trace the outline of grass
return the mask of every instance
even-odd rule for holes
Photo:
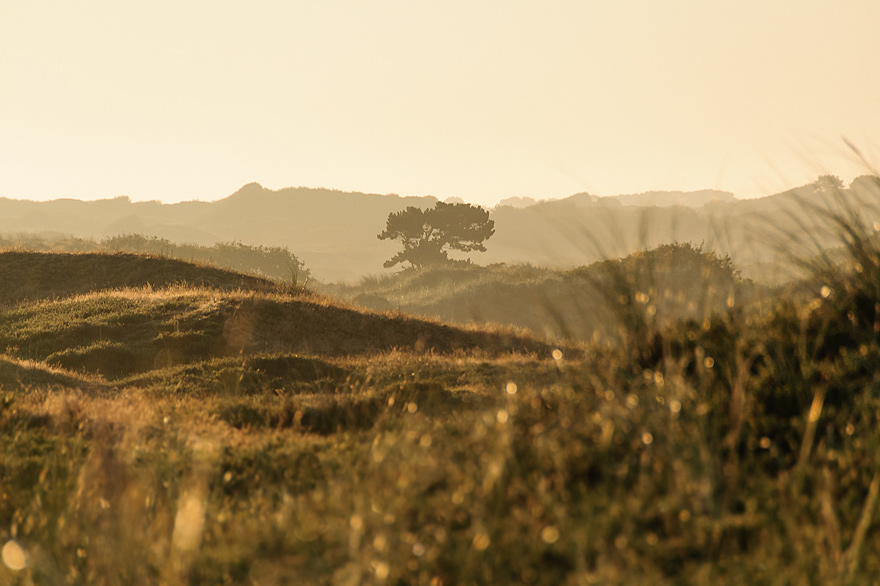
[[[261,291],[275,290],[280,286],[267,280],[205,265],[198,265],[174,259],[123,253],[105,254],[92,252],[74,253],[54,253],[5,250],[0,253],[0,304],[8,307],[22,302],[58,298],[116,288],[151,287],[159,289],[178,284],[185,284],[231,290],[242,288]]]
[[[496,355],[518,351],[550,353],[550,345],[508,330],[463,329],[403,316],[359,312],[307,294],[269,293],[182,287],[157,293],[142,289],[98,292],[47,302],[20,305],[0,315],[0,346],[12,357],[34,360],[115,380],[130,375],[217,357],[271,353],[335,356],[369,354],[403,347],[445,353],[464,348]]]
[[[0,316],[0,336],[8,356],[0,366],[0,541],[8,547],[0,584],[695,584],[873,584],[880,570],[877,500],[880,493],[880,376],[880,314],[875,267],[880,265],[880,249],[869,235],[859,237],[853,263],[821,265],[810,279],[773,294],[743,295],[733,267],[701,250],[663,249],[554,278],[608,286],[607,301],[618,300],[615,311],[595,317],[596,323],[628,322],[628,330],[576,341],[537,339],[521,331],[456,326],[388,312],[362,312],[319,296],[285,292],[187,288],[107,291],[5,308]],[[689,313],[686,303],[663,307],[664,291],[685,282],[699,309]],[[695,274],[726,285],[712,294],[696,285]],[[22,551],[27,563],[19,571],[8,567]],[[481,287],[492,279],[482,272],[471,279]]]

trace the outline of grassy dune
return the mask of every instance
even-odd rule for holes
[[[407,317],[361,312],[307,295],[177,288],[158,292],[143,289],[102,292],[15,307],[0,315],[0,345],[11,355],[115,380],[132,374],[219,357],[274,353],[337,356],[380,353],[400,348],[447,354],[456,350],[475,351],[494,356],[511,352],[530,352],[548,355],[553,349],[547,344],[512,332],[465,329]]]
[[[46,300],[6,305],[0,314],[0,540],[4,545],[0,584],[808,584],[873,584],[880,571],[877,501],[880,490],[880,376],[880,249],[863,233],[848,265],[814,265],[811,279],[777,294],[748,295],[731,267],[702,251],[659,251],[552,278],[593,287],[577,308],[603,327],[597,336],[548,331],[546,341],[518,330],[457,326],[396,313],[363,311],[310,293],[185,279],[190,285],[26,295]],[[642,277],[645,258],[666,262],[667,282]],[[564,325],[564,296],[533,308]],[[473,280],[473,298],[484,296],[492,278],[484,274]],[[680,302],[664,293],[676,287],[686,292]],[[548,292],[555,290],[541,274],[535,281]]]
[[[209,266],[160,257],[129,254],[23,252],[25,251],[0,251],[0,304],[7,306],[26,301],[57,298],[109,289],[144,286],[162,288],[174,284],[184,284],[230,290],[241,288],[257,291],[273,290],[277,285],[267,280]]]

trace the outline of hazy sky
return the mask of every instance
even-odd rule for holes
[[[660,189],[720,188],[746,198],[805,183],[828,171],[849,179],[865,172],[841,142],[844,136],[860,147],[876,166],[880,159],[880,0],[455,1],[262,0],[247,2],[189,0],[134,2],[114,0],[0,0],[0,196],[33,199],[130,197],[136,200],[220,199],[253,180],[273,189],[298,185],[372,192],[462,198],[487,205],[509,196],[562,197],[581,191],[604,195]]]

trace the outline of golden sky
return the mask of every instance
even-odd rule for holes
[[[0,0],[0,196],[31,199],[131,197],[136,200],[218,199],[255,180],[272,189],[298,185],[380,193],[453,196],[488,206],[511,195],[553,199],[583,191],[603,195],[662,189],[723,189],[748,198],[805,183],[828,171],[848,180],[867,171],[845,147],[842,136],[859,146],[875,166],[880,160],[880,0],[668,0],[428,1],[283,0],[233,1]]]

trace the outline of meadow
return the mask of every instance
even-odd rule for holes
[[[298,287],[170,259],[116,254],[0,253],[4,295],[0,312],[0,584],[744,584],[874,584],[880,571],[877,505],[880,483],[880,247],[874,227],[838,214],[828,220],[841,236],[838,251],[799,257],[804,277],[783,287],[760,286],[741,278],[729,260],[690,245],[663,247],[552,276],[535,267],[467,268],[455,277],[439,271],[362,283],[355,295],[382,296],[391,307],[370,309]],[[485,299],[489,290],[510,291],[508,314],[530,314],[547,326],[442,314],[443,286],[452,279],[458,299]],[[405,304],[423,304],[426,317],[413,317]]]

